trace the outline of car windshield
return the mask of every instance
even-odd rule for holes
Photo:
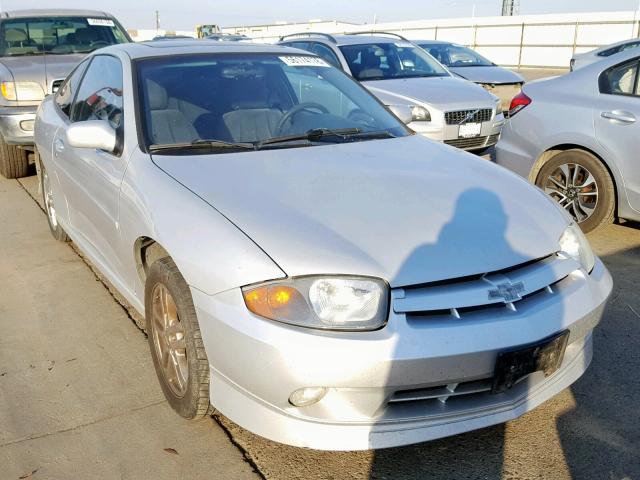
[[[460,45],[452,44],[440,44],[420,43],[419,45],[437,60],[444,65],[451,67],[465,67],[488,66],[494,66],[495,64],[471,49]]]
[[[384,42],[341,46],[340,48],[348,63],[353,76],[361,81],[421,77],[449,76],[448,72],[421,49],[410,42],[404,41],[397,42]]]
[[[225,151],[266,148],[283,148],[394,137],[408,135],[406,127],[370,94],[348,76],[317,57],[300,54],[254,54],[234,53],[177,55],[138,60],[135,65],[139,89],[139,107],[146,147],[153,152],[183,150],[189,154],[221,149]]]
[[[17,56],[51,54],[87,53],[99,48],[109,45],[128,42],[128,37],[119,25],[111,18],[63,17],[35,17],[33,18],[20,18],[3,20],[0,26],[0,56]]]

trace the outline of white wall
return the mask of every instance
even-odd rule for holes
[[[570,59],[574,52],[578,53],[618,41],[638,36],[640,29],[640,13],[631,11],[608,12],[514,16],[510,17],[484,17],[430,20],[416,20],[368,25],[357,25],[338,22],[324,22],[247,26],[223,28],[225,32],[246,34],[256,41],[268,43],[276,42],[281,35],[307,31],[316,31],[328,33],[342,33],[377,30],[398,33],[410,39],[435,39],[452,41],[473,47],[498,64],[515,67],[567,67]]]

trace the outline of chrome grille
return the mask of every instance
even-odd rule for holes
[[[527,263],[510,269],[464,278],[396,289],[394,299],[393,308],[396,313],[405,313],[407,320],[427,320],[434,317],[438,318],[463,319],[467,316],[479,312],[496,314],[500,311],[505,312],[514,312],[542,295],[553,295],[555,286],[572,272],[580,268],[578,262],[561,254],[555,254],[543,259]]]
[[[444,143],[451,146],[461,149],[470,149],[481,148],[485,146],[487,142],[487,136],[479,136],[481,137],[465,138],[461,138],[449,140],[445,140]]]
[[[473,113],[476,110],[464,110],[445,112],[445,120],[448,125],[457,125],[463,123],[477,123],[489,121],[492,118],[493,110],[489,108],[484,109],[480,109]]]
[[[487,146],[491,146],[497,144],[500,138],[500,134],[494,134],[490,136],[487,142]]]

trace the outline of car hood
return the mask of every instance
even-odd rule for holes
[[[435,77],[379,80],[373,80],[361,82],[365,87],[387,105],[406,102],[426,104],[444,111],[460,108],[495,107],[494,97],[479,86],[468,81],[450,76],[445,77]]]
[[[36,82],[40,84],[46,94],[51,92],[52,81],[64,79],[71,71],[87,54],[70,54],[68,55],[15,56],[0,58],[0,62],[12,75],[14,81],[27,81]]]
[[[178,156],[153,155],[153,162],[173,178],[207,202],[243,231],[290,276],[318,274],[355,274],[383,278],[393,287],[424,283],[499,270],[549,255],[558,250],[558,241],[568,222],[540,191],[516,175],[485,160],[414,135],[402,138],[292,149],[210,155]],[[216,243],[215,237],[202,241]]]
[[[500,84],[524,83],[524,78],[518,74],[510,70],[497,66],[479,66],[475,67],[449,67],[449,70],[455,74],[467,80],[477,83]]]

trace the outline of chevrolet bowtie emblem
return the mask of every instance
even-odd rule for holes
[[[523,282],[514,283],[502,283],[497,285],[497,288],[488,291],[488,297],[490,300],[497,299],[501,299],[506,303],[510,303],[521,299],[525,289]]]

